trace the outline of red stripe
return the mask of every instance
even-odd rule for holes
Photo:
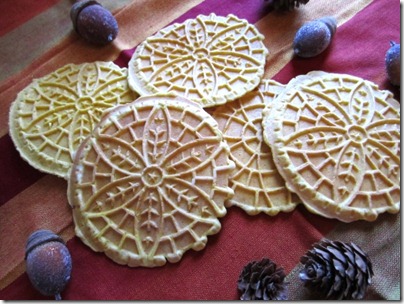
[[[0,177],[0,206],[31,185],[44,176],[44,174],[30,166],[30,165],[21,158],[12,141],[8,134],[0,138],[0,168],[1,172]]]
[[[131,268],[114,263],[102,253],[95,253],[76,237],[70,240],[67,244],[73,260],[72,278],[67,288],[62,294],[63,299],[68,300],[221,300],[237,300],[239,296],[237,290],[237,279],[242,269],[248,262],[266,257],[271,258],[288,272],[299,262],[299,258],[316,241],[331,230],[337,222],[324,219],[308,213],[304,208],[300,207],[295,211],[291,213],[285,213],[272,217],[262,214],[252,217],[248,215],[239,208],[231,208],[222,220],[222,229],[219,234],[208,237],[208,242],[206,248],[200,252],[187,251],[180,262],[156,268]],[[17,280],[0,292],[0,298],[25,300],[44,299],[30,285],[27,276],[24,272]],[[317,222],[318,228],[311,228],[311,222]]]
[[[51,7],[57,3],[62,0],[43,0],[39,1],[25,0],[14,1],[8,0],[2,0],[0,3],[0,37],[4,35],[8,32],[16,28],[47,9]]]
[[[400,42],[400,10],[395,5],[391,5],[386,1],[373,1],[368,7],[361,11],[353,18],[338,28],[332,42],[325,52],[313,58],[296,58],[273,78],[282,83],[287,83],[293,75],[305,74],[313,70],[321,70],[336,73],[351,74],[374,82],[382,89],[388,90],[392,92],[397,100],[400,101],[400,91],[398,87],[394,87],[388,80],[385,70],[385,55],[390,46],[390,41]],[[380,41],[380,43],[373,43],[373,41]]]

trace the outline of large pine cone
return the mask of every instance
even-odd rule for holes
[[[295,7],[299,7],[299,5],[304,4],[306,4],[310,1],[308,0],[267,0],[272,7],[276,10],[283,10],[292,11]]]
[[[251,262],[245,266],[240,275],[238,282],[238,288],[242,293],[240,300],[286,300],[286,284],[284,283],[285,275],[283,268],[277,268],[277,265],[269,259],[265,258],[260,261],[255,261]]]
[[[373,275],[372,264],[368,256],[363,250],[353,243],[346,243],[338,241],[323,240],[312,247],[300,260],[304,267],[299,276],[307,288],[318,293],[322,296],[328,299],[339,300],[356,300],[363,299],[367,288],[371,283],[371,278]]]

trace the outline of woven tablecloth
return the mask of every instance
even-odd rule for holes
[[[69,14],[73,1],[61,0],[1,0],[0,5],[0,228],[0,298],[7,300],[34,300],[47,299],[32,287],[25,271],[24,251],[27,238],[37,228],[51,229],[63,237],[72,256],[73,266],[71,280],[61,296],[66,300],[237,300],[240,296],[237,287],[237,280],[244,265],[251,261],[268,257],[284,268],[287,275],[290,300],[310,299],[310,295],[304,288],[298,277],[301,267],[299,259],[314,243],[324,238],[334,240],[353,241],[368,253],[373,263],[374,276],[365,299],[401,299],[400,214],[381,214],[375,222],[344,223],[311,214],[301,204],[295,211],[271,216],[263,214],[250,216],[237,207],[229,208],[226,216],[220,219],[223,229],[217,234],[209,237],[206,248],[201,251],[187,251],[180,262],[156,268],[134,268],[118,265],[101,253],[95,253],[75,236],[71,212],[66,196],[67,184],[66,180],[37,171],[21,159],[8,134],[8,115],[10,105],[18,93],[35,78],[41,77],[68,63],[79,63],[100,60],[110,60],[125,68],[138,43],[169,24],[212,13],[225,16],[231,13],[254,24],[265,37],[265,44],[269,50],[264,76],[286,84],[293,77],[314,70],[349,74],[373,81],[382,89],[391,90],[400,101],[400,90],[388,82],[383,59],[391,41],[400,42],[400,0],[313,0],[293,11],[280,13],[272,11],[265,0],[138,0],[100,1],[117,19],[120,30],[118,37],[112,44],[102,47],[91,46],[74,33]],[[338,28],[330,47],[320,55],[309,59],[293,57],[292,41],[297,30],[304,22],[331,14],[337,18]]]

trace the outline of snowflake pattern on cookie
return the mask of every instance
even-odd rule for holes
[[[261,212],[273,216],[281,212],[289,212],[294,210],[300,200],[288,190],[273,161],[271,149],[263,140],[262,119],[262,112],[266,105],[272,102],[284,89],[284,85],[267,79],[261,82],[257,89],[232,102],[218,107],[212,115],[218,123],[231,152],[231,158],[235,163],[236,167],[230,178],[230,184],[236,195],[226,202],[226,206],[236,206],[241,208],[250,215],[255,215]]]
[[[375,84],[357,77],[316,71],[297,78],[264,114],[264,133],[266,140],[273,148],[275,161],[279,170],[286,180],[289,187],[300,196],[308,209],[316,213],[348,222],[360,219],[372,221],[382,212],[398,213],[400,202],[400,106],[389,91],[380,91]]]
[[[188,98],[199,103],[204,107],[212,107],[237,98],[254,89],[259,83],[263,75],[265,62],[268,51],[262,42],[264,38],[253,25],[232,15],[224,17],[211,14],[207,16],[201,15],[194,19],[188,20],[181,24],[174,24],[163,29],[153,36],[146,39],[135,51],[128,65],[130,87],[142,95],[165,92],[171,92]]]
[[[228,186],[229,174],[235,166],[229,158],[229,148],[225,143],[215,121],[199,105],[179,97],[167,96],[140,97],[136,102],[116,108],[105,116],[94,132],[78,151],[69,183],[69,201],[72,206],[77,235],[95,251],[103,251],[117,263],[133,266],[155,267],[164,265],[166,261],[175,262],[180,260],[184,252],[190,249],[199,250],[203,249],[207,242],[207,236],[219,232],[221,226],[218,218],[227,214],[223,202],[234,194]]]
[[[42,171],[66,178],[74,157],[75,152],[83,140],[87,137],[98,122],[104,111],[117,105],[132,102],[138,95],[131,91],[127,82],[127,69],[119,67],[111,62],[94,62],[77,65],[69,64],[41,78],[35,80],[23,90],[19,94],[16,100],[12,105],[10,115],[10,133],[13,140],[22,157],[28,161],[32,166]]]

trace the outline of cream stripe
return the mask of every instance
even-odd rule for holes
[[[345,242],[353,242],[358,245],[368,254],[373,266],[374,275],[372,279],[372,283],[369,287],[366,294],[365,299],[375,299],[400,300],[400,283],[394,280],[400,277],[400,215],[383,214],[377,219],[377,223],[371,222],[360,221],[348,224],[344,223],[339,224],[335,229],[325,237],[331,240],[337,240]],[[304,287],[298,276],[303,267],[300,263],[287,275],[286,280],[289,284],[288,292],[289,300],[313,300],[318,299]]]
[[[1,242],[0,253],[0,289],[2,289],[24,271],[24,266],[25,243],[30,233],[37,229],[49,229],[58,234],[64,232],[64,239],[68,240],[73,237],[73,229],[65,230],[72,225],[72,221],[71,210],[67,201],[66,191],[67,185],[65,180],[49,175],[43,178],[2,206],[0,208],[0,217],[1,221],[0,230],[0,238]]]
[[[264,78],[270,78],[277,74],[286,64],[290,62],[293,57],[292,43],[296,32],[302,24],[308,21],[327,16],[333,16],[337,19],[338,27],[350,19],[357,13],[371,3],[373,0],[359,0],[355,1],[337,0],[333,1],[325,0],[315,0],[310,2],[287,14],[280,14],[275,12],[271,12],[255,24],[259,30],[265,37],[264,43],[269,49],[269,51]]]

